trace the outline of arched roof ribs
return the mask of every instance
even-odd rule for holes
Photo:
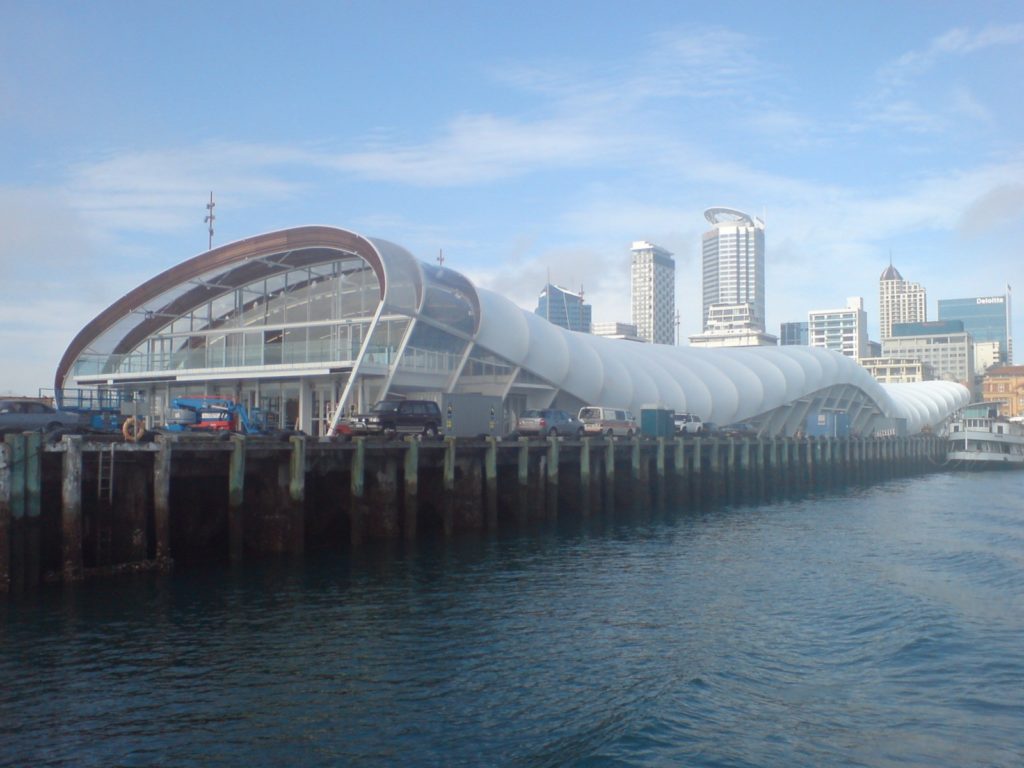
[[[382,299],[385,291],[384,268],[376,248],[370,241],[355,233],[331,227],[308,226],[260,235],[223,246],[196,256],[169,269],[137,287],[116,301],[84,327],[72,341],[58,365],[55,375],[55,387],[61,389],[73,363],[93,342],[114,325],[170,290],[223,268],[240,285],[259,279],[261,274],[271,275],[281,271],[314,263],[332,252],[343,252],[362,259],[368,263],[377,276]],[[126,353],[165,323],[164,313],[181,314],[213,297],[201,294],[209,289],[196,287],[150,313],[143,312],[143,321],[129,331],[117,344],[114,353]]]

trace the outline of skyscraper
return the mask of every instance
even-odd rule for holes
[[[632,320],[640,338],[658,344],[675,344],[674,324],[675,316],[675,267],[671,252],[645,241],[635,241],[632,245],[631,278]]]
[[[591,329],[592,306],[584,303],[582,292],[575,293],[549,283],[545,287],[540,294],[537,307],[535,313],[547,319],[554,324],[573,331],[589,333]]]
[[[780,334],[779,341],[780,345],[808,345],[809,341],[809,325],[807,321],[799,322],[783,322],[780,327]]]
[[[879,278],[879,312],[880,336],[883,341],[892,336],[892,326],[897,323],[923,322],[927,321],[926,292],[923,286],[905,280],[896,268],[890,263]]]
[[[866,313],[863,308],[863,299],[859,297],[847,298],[847,307],[840,309],[812,310],[808,315],[808,333],[809,345],[833,350],[857,360],[868,356],[868,344]]]
[[[1009,303],[1009,295],[954,299],[938,299],[938,320],[961,320],[965,330],[970,333],[975,343],[997,342],[999,346],[998,362],[1010,364]]]
[[[765,225],[763,221],[735,209],[716,207],[705,210],[705,217],[713,228],[703,233],[702,252],[703,292],[703,328],[705,333],[712,330],[710,320],[714,317],[724,325],[732,325],[728,318],[733,317],[749,330],[765,332]]]

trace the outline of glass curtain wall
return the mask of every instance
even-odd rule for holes
[[[225,368],[320,363],[343,363],[355,360],[379,302],[380,288],[372,268],[361,259],[349,257],[326,263],[289,270],[228,291],[174,319],[119,362],[118,371],[127,372]],[[401,329],[388,322],[380,348],[386,356],[391,339],[400,337]]]

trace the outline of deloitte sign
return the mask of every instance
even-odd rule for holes
[[[977,298],[976,303],[977,305],[996,304],[1003,304],[1006,299],[1002,296],[997,296],[993,297]]]

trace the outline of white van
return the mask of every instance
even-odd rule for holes
[[[582,423],[586,435],[624,436],[631,437],[638,432],[637,424],[631,412],[627,410],[597,406],[588,406],[580,409],[578,419]]]
[[[694,414],[682,412],[680,413],[675,413],[673,418],[675,434],[702,434],[704,431],[704,426],[700,417]]]

